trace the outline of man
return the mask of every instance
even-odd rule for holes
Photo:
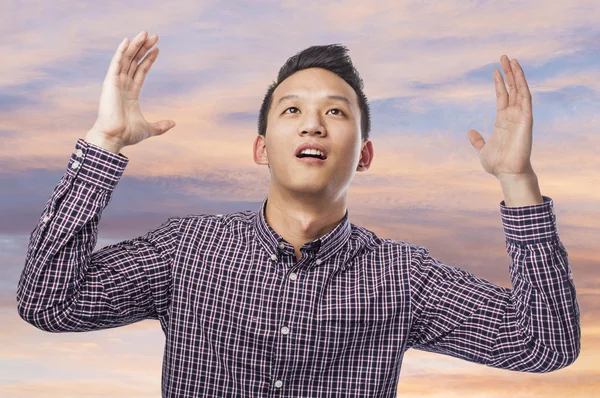
[[[115,52],[102,88],[98,118],[84,139],[78,140],[66,172],[53,193],[32,236],[18,290],[18,312],[28,322],[46,331],[83,331],[115,327],[147,319],[158,319],[166,337],[161,391],[164,397],[274,397],[395,396],[404,351],[411,348],[433,351],[491,366],[519,371],[548,372],[567,366],[578,357],[580,342],[579,312],[566,251],[558,237],[552,199],[542,196],[530,160],[532,140],[531,96],[519,62],[500,58],[509,88],[508,92],[499,70],[493,71],[498,104],[495,130],[487,143],[477,131],[469,130],[469,138],[485,170],[499,180],[505,199],[500,204],[514,289],[502,288],[432,258],[426,248],[382,238],[348,221],[347,192],[355,171],[367,171],[375,155],[369,137],[369,109],[360,78],[343,46],[313,46],[289,59],[266,94],[259,116],[259,133],[253,146],[255,163],[269,166],[271,178],[269,193],[259,210],[222,215],[197,215],[171,219],[144,236],[114,244],[93,253],[99,220],[129,160],[120,153],[123,147],[166,132],[176,124],[171,120],[146,123],[137,101],[147,72],[158,55],[157,38],[141,31],[131,42],[125,39]]]

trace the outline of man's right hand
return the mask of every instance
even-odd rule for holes
[[[164,120],[150,123],[146,121],[141,112],[139,105],[139,96],[145,77],[159,53],[158,47],[148,52],[158,41],[157,34],[147,38],[147,32],[142,31],[130,42],[126,37],[118,47],[112,59],[105,79],[103,83],[99,106],[98,117],[92,128],[88,132],[85,137],[85,141],[116,153],[120,152],[123,147],[136,144],[147,138],[162,134],[175,126],[175,122],[171,120]],[[142,62],[137,64],[143,58]]]

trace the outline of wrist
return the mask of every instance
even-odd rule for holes
[[[510,207],[514,207],[531,205],[543,203],[543,198],[540,189],[537,176],[534,172],[517,175],[503,175],[497,177],[500,182],[504,197],[505,206]]]
[[[116,154],[119,154],[124,146],[119,142],[115,140],[108,139],[105,135],[97,131],[92,128],[92,129],[88,131],[84,138],[87,143],[92,144]]]
[[[533,182],[537,183],[537,176],[533,170],[527,173],[515,174],[501,174],[496,176],[501,185],[506,186],[517,184],[533,183]]]

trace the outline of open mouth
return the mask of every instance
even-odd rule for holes
[[[309,158],[314,159],[325,160],[326,158],[322,155],[315,155],[305,154],[301,154],[296,157],[301,158]]]
[[[297,156],[298,158],[305,159],[314,159],[325,160],[327,157],[323,152],[317,149],[305,149],[300,152]]]

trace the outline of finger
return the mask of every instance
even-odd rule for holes
[[[467,134],[471,144],[478,153],[482,149],[485,144],[485,140],[484,139],[478,131],[473,129],[470,129]]]
[[[145,41],[147,36],[147,31],[142,31],[133,39],[124,54],[122,61],[120,65],[120,74],[126,74],[135,56]]]
[[[507,56],[503,55],[501,58],[501,64],[506,78],[506,82],[508,86],[508,106],[516,105],[516,100],[515,89],[516,89],[514,76],[511,67],[510,62]]]
[[[518,63],[516,59],[513,59],[510,61],[511,65],[511,69],[515,78],[515,93],[514,91],[515,97],[515,105],[518,107],[522,106],[521,105],[521,97],[519,89],[519,83],[517,77],[517,73]]]
[[[530,116],[532,113],[532,100],[531,93],[524,75],[524,72],[518,61],[515,60],[515,66],[513,67],[516,77],[516,82],[518,93],[519,103],[523,111],[527,112]]]
[[[148,123],[148,127],[152,136],[154,136],[161,135],[175,126],[175,122],[172,120],[163,120],[156,122]]]
[[[133,76],[138,66],[139,61],[143,58],[150,49],[155,45],[158,40],[158,35],[154,35],[149,37],[140,48],[136,54],[128,70],[127,74],[131,77]]]
[[[107,75],[118,75],[119,73],[121,61],[128,46],[129,42],[128,38],[124,38],[117,48],[117,49],[111,60],[107,73]]]
[[[497,98],[496,105],[496,110],[501,110],[506,108],[508,104],[508,93],[505,85],[501,73],[496,67],[493,74],[496,93]]]
[[[133,81],[131,87],[131,91],[135,93],[140,91],[143,84],[146,76],[157,57],[160,49],[156,47],[147,54],[143,61],[139,64],[133,77]]]

